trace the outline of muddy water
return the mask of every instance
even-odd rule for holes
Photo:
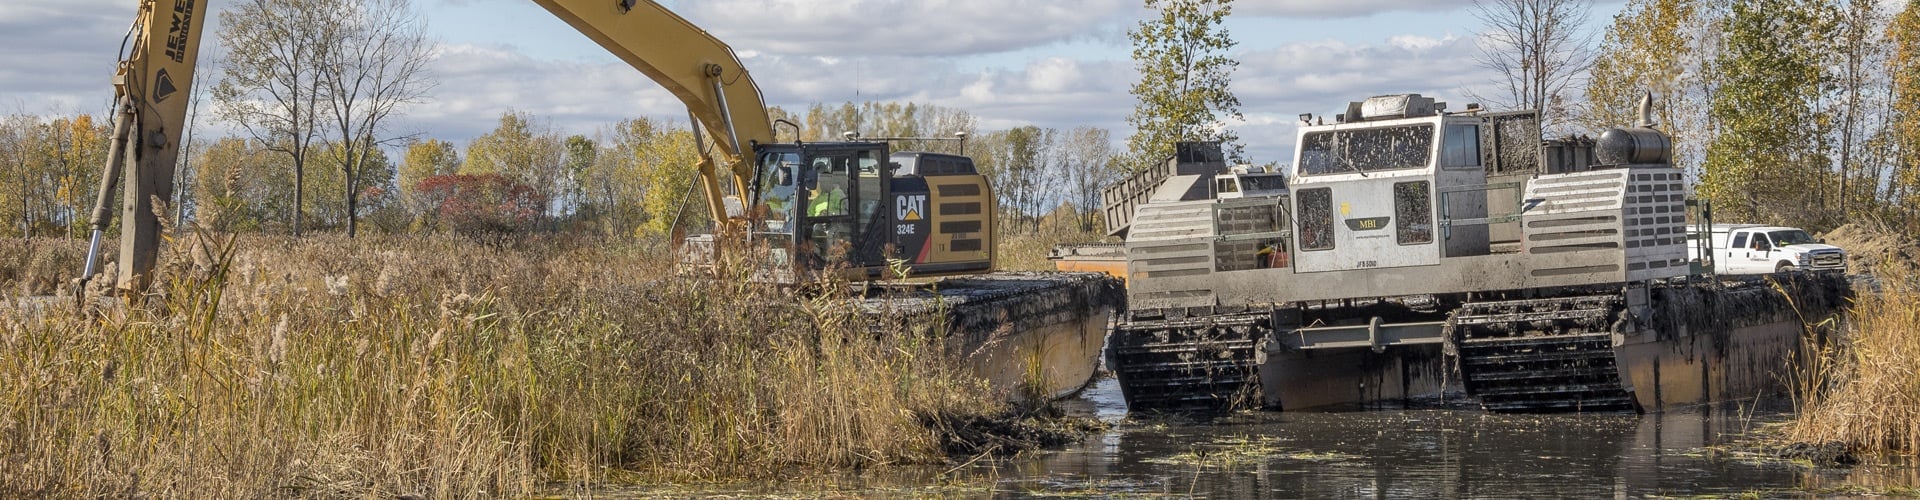
[[[1748,452],[1742,441],[1787,418],[1780,407],[1731,404],[1644,415],[1491,415],[1461,404],[1435,403],[1428,407],[1325,412],[1249,413],[1208,421],[1128,417],[1115,383],[1107,379],[1066,405],[1068,411],[1109,421],[1115,427],[1068,448],[1015,459],[929,469],[897,469],[790,484],[638,491],[641,495],[956,497],[960,498],[1162,496],[1225,498],[1617,498],[1725,496],[1799,497],[1841,495],[1911,494],[1920,474],[1907,464],[1843,468],[1817,467]]]
[[[1125,411],[1113,383],[1105,382],[1075,402],[1077,410],[1119,422],[1113,430],[1069,449],[1005,466],[995,490],[1010,495],[1088,492],[1192,495],[1221,498],[1287,498],[1320,497],[1412,498],[1469,497],[1577,498],[1762,494],[1791,496],[1839,493],[1899,492],[1915,482],[1915,470],[1903,465],[1823,469],[1746,452],[1742,441],[1787,417],[1776,407],[1731,404],[1644,415],[1493,415],[1459,404],[1434,404],[1429,408],[1334,412],[1256,413],[1203,422],[1160,420],[1121,421]]]

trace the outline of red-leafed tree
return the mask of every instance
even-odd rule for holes
[[[427,177],[418,183],[416,190],[431,208],[435,226],[464,234],[506,233],[530,229],[543,213],[548,200],[535,189],[498,174],[461,175],[457,174]]]

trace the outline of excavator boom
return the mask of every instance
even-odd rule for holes
[[[731,176],[719,176],[710,155],[702,155],[701,181],[714,221],[727,220],[729,215],[720,202],[728,196],[723,184],[734,193],[746,193],[754,167],[748,159],[753,153],[752,144],[771,144],[775,137],[760,91],[735,54],[724,42],[656,3],[646,0],[533,0],[673,94],[685,105],[699,128],[711,139]]]

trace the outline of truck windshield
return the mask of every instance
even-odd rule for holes
[[[1802,230],[1780,230],[1776,231],[1771,231],[1767,233],[1772,242],[1776,246],[1783,246],[1801,244],[1816,243],[1817,241]]]

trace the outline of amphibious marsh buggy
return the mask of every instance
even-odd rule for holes
[[[1536,113],[1446,112],[1444,104],[1416,95],[1394,95],[1353,102],[1331,125],[1303,124],[1286,188],[1254,196],[1219,192],[1220,179],[1244,175],[1225,166],[1214,144],[1184,144],[1166,167],[1142,172],[1106,191],[1109,227],[1125,238],[1124,259],[1129,310],[1108,339],[1107,357],[1131,409],[1245,408],[1293,409],[1389,401],[1462,390],[1492,412],[1629,411],[1747,396],[1778,386],[1778,372],[1802,342],[1803,326],[1835,310],[1849,291],[1840,274],[1796,273],[1732,282],[1689,270],[1689,185],[1669,159],[1669,139],[1643,119],[1637,126],[1610,130],[1594,142],[1543,148]],[[1092,269],[1100,252],[1061,251],[1061,261]]]

